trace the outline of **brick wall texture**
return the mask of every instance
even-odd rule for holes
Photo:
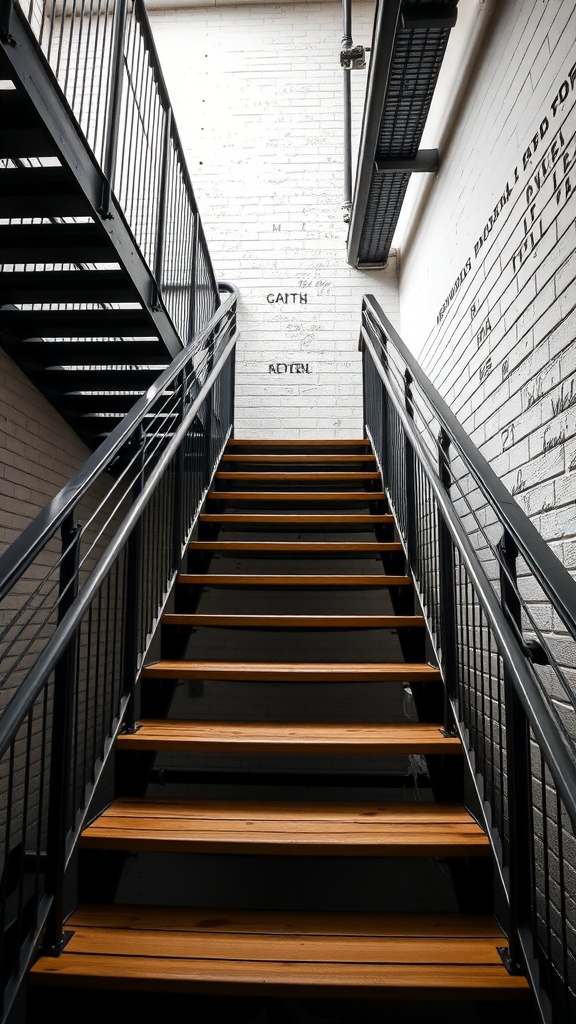
[[[149,11],[217,277],[234,283],[240,291],[236,423],[237,436],[352,437],[361,435],[361,368],[358,348],[361,294],[372,291],[397,323],[397,285],[395,256],[385,271],[361,272],[349,266],[346,259],[347,226],[344,222],[343,77],[339,56],[342,34],[342,9],[340,3],[313,3],[244,5]],[[374,4],[361,2],[354,6],[353,42],[370,46]],[[353,132],[358,139],[367,71],[352,73]]]
[[[431,111],[437,122],[442,166],[432,182],[415,182],[409,200],[416,215],[397,241],[401,255],[400,292],[402,332],[434,383],[487,460],[565,566],[576,572],[576,231],[576,11],[571,0],[553,2],[507,0],[501,3],[460,3],[478,40],[468,81],[455,82],[450,109]],[[526,590],[534,623],[556,641],[553,647],[576,687],[574,646],[563,642],[561,624],[526,574]],[[479,495],[473,497],[479,525],[490,528],[489,518]]]

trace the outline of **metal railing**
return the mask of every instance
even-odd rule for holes
[[[85,464],[0,559],[0,695],[4,704],[0,719],[0,985],[3,1001],[0,1020],[6,1020],[37,944],[57,949],[61,942],[64,916],[64,875],[105,762],[121,722],[130,727],[134,715],[132,695],[156,627],[173,584],[204,497],[233,424],[236,293],[230,286],[221,286],[229,292],[195,345],[183,350]]]
[[[543,1021],[561,1024],[576,1019],[576,837],[576,698],[569,678],[576,664],[576,584],[472,442],[412,356],[373,297],[364,296],[360,342],[364,371],[364,423],[376,452],[438,658],[445,685],[445,728],[461,734],[506,896],[509,948],[501,953],[509,970],[528,973]]]
[[[104,176],[99,213],[105,218],[110,214],[112,193],[154,280],[153,309],[163,303],[182,342],[186,345],[208,321],[218,306],[219,293],[183,151],[143,0],[2,0],[0,21],[19,15],[28,25],[53,74],[94,159]]]

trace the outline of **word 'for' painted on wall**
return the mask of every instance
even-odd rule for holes
[[[299,374],[303,373],[310,374],[309,363],[293,363],[289,364],[285,363],[278,363],[269,365],[268,373],[280,374],[293,373]]]
[[[300,293],[269,293],[266,297],[267,302],[270,304],[282,304],[286,305],[291,304],[307,304],[308,298],[307,293],[298,292]]]

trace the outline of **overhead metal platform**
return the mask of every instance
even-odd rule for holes
[[[348,263],[357,268],[380,268],[386,265],[411,173],[433,173],[438,169],[439,158],[437,150],[419,150],[420,144],[449,37],[457,17],[457,0],[378,0],[376,11],[359,154],[347,244]]]

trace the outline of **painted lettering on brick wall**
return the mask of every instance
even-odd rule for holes
[[[269,293],[266,297],[267,302],[270,304],[294,305],[299,304],[307,304],[308,298],[307,293],[297,292],[292,293]]]
[[[496,227],[504,218],[508,219],[512,207],[521,202],[518,220],[514,228],[514,237],[506,241],[503,264],[509,262],[513,273],[517,274],[528,257],[532,255],[554,221],[559,211],[571,198],[576,190],[576,144],[562,125],[557,127],[555,123],[563,104],[576,88],[576,62],[563,75],[555,87],[547,109],[532,134],[522,147],[522,157],[503,186],[499,197],[477,237],[473,249],[457,276],[437,315],[437,326],[441,323],[449,307],[461,289],[466,277],[471,273],[474,262],[484,257],[485,246]]]
[[[282,363],[269,364],[268,372],[276,374],[301,374],[303,373],[308,374],[311,372],[308,363],[304,364],[304,363],[295,362],[290,364]]]

